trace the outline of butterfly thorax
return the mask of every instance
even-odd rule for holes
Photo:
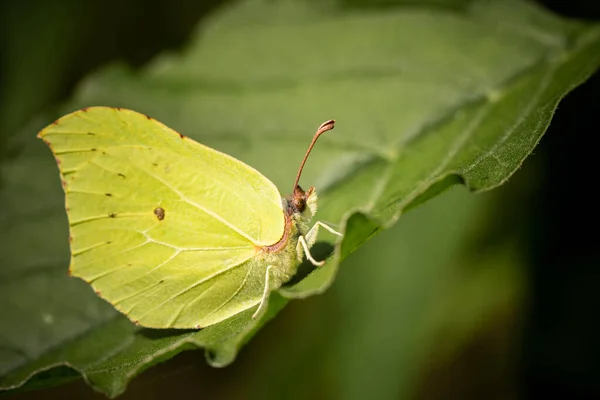
[[[317,196],[316,191],[311,187],[306,193],[298,186],[292,195],[282,198],[282,203],[285,219],[285,228],[284,233],[280,241],[270,246],[261,247],[260,256],[261,262],[267,263],[275,267],[273,271],[277,280],[281,284],[289,280],[296,272],[301,260],[297,250],[299,237],[306,234],[309,229],[311,220],[317,208]]]

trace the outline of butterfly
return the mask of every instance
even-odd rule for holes
[[[304,257],[316,267],[325,263],[315,260],[309,251],[317,239],[319,229],[323,228],[338,236],[343,235],[320,221],[309,225],[317,210],[318,197],[314,187],[303,191],[299,182],[304,165],[318,138],[325,132],[334,128],[335,120],[329,120],[319,126],[302,161],[290,195],[282,197],[274,184],[259,172],[238,159],[201,144],[176,132],[149,116],[123,108],[89,107],[64,116],[42,130],[38,136],[48,144],[57,161],[66,198],[65,203],[70,229],[70,274],[88,282],[98,294],[135,323],[149,328],[200,328],[215,324],[241,312],[255,308],[253,318],[265,311],[269,293],[292,279]]]

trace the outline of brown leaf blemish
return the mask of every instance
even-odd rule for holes
[[[105,196],[110,197],[112,197],[112,194],[110,193],[105,193]]]
[[[125,175],[121,173],[118,173],[118,177],[119,176],[123,178],[125,178]]]
[[[116,214],[115,213],[111,213],[107,215],[111,218],[116,218]]]

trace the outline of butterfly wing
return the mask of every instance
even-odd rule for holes
[[[66,198],[66,205],[70,228],[71,256],[70,273],[90,283],[97,293],[133,320],[144,326],[159,328],[190,328],[210,325],[256,305],[261,300],[266,267],[255,261],[256,247],[276,243],[283,235],[285,222],[279,193],[275,185],[257,171],[238,160],[185,137],[147,116],[130,110],[101,107],[92,107],[64,116],[38,134],[50,147],[58,163]]]

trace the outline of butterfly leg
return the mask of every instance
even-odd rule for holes
[[[309,250],[316,242],[318,234],[319,228],[322,227],[332,233],[339,236],[344,236],[327,225],[319,221],[317,221],[305,236],[300,236],[298,241],[297,252],[300,261],[305,253],[307,258],[314,266],[322,266],[326,262],[322,261],[318,262],[312,256]]]
[[[316,242],[318,234],[319,228],[322,227],[327,230],[333,234],[340,236],[344,236],[342,234],[334,230],[334,229],[318,220],[309,231],[306,235],[306,238],[307,244],[309,248],[313,246]]]
[[[321,266],[325,264],[325,261],[316,261],[312,256],[310,252],[309,247],[306,240],[304,236],[300,235],[298,240],[297,253],[300,260],[304,254],[307,258],[313,265],[317,266]]]
[[[270,290],[270,273],[272,266],[269,265],[266,270],[265,277],[265,284],[262,298],[259,306],[255,312],[252,316],[252,318],[256,318],[265,308],[267,304],[267,300]]]

